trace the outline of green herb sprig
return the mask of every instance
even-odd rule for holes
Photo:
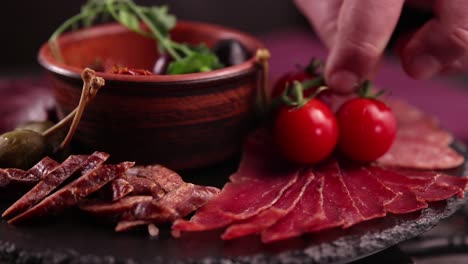
[[[167,74],[180,74],[211,71],[223,67],[218,58],[212,51],[205,46],[193,47],[186,44],[175,42],[170,38],[169,33],[176,23],[176,16],[169,14],[167,6],[153,6],[149,7],[136,5],[133,0],[88,0],[86,4],[82,6],[81,12],[65,21],[62,25],[58,27],[49,39],[49,43],[53,56],[59,61],[64,62],[57,40],[60,35],[69,30],[79,28],[80,26],[87,27],[91,26],[99,20],[99,19],[109,17],[126,27],[130,30],[143,36],[155,39],[161,52],[166,52],[175,60],[169,64]],[[141,26],[145,25],[147,29]]]

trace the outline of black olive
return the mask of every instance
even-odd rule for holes
[[[153,68],[153,72],[154,74],[163,75],[167,73],[167,70],[169,65],[173,60],[173,59],[169,54],[165,53],[164,53],[160,55],[156,61]]]
[[[0,135],[0,168],[17,168],[26,170],[30,168],[44,157],[52,154],[51,146],[46,138],[40,133],[30,130],[17,130],[9,132]]]
[[[239,64],[244,62],[253,56],[251,53],[242,43],[235,39],[224,39],[221,40],[213,46],[212,51],[217,55],[221,62],[226,66],[230,66]]]

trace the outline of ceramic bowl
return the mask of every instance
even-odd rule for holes
[[[260,70],[253,57],[243,63],[209,72],[177,75],[132,76],[107,73],[97,73],[106,80],[106,84],[85,111],[74,139],[75,146],[84,151],[105,151],[111,154],[112,161],[134,160],[139,164],[152,164],[157,163],[181,170],[205,167],[231,158],[239,151],[244,137],[251,127],[254,116],[254,104]],[[80,74],[83,68],[100,59],[112,58],[115,63],[130,67],[151,69],[158,55],[154,41],[131,32],[118,24],[107,24],[92,27],[63,35],[58,41],[61,48],[65,63],[60,63],[52,56],[48,45],[44,44],[39,51],[38,62],[48,71],[59,117],[63,117],[75,108],[79,100],[82,84]],[[205,43],[210,47],[221,39],[234,38],[242,42],[253,55],[257,49],[264,47],[262,43],[250,35],[220,26],[194,22],[179,22],[171,34],[174,40],[191,44]]]

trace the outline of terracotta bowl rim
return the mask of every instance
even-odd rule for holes
[[[173,75],[130,76],[98,72],[97,75],[102,77],[107,81],[113,82],[134,83],[197,83],[240,76],[247,73],[254,71],[257,65],[255,59],[255,51],[253,51],[250,59],[240,64],[208,72]],[[41,47],[38,53],[38,63],[47,70],[58,75],[75,79],[80,79],[82,68],[67,65],[56,60],[52,56],[47,41]],[[208,31],[223,32],[230,34],[236,35],[250,43],[256,50],[265,47],[261,41],[249,34],[235,29],[208,23],[192,21],[178,21],[176,28],[190,27]],[[86,38],[91,38],[98,35],[107,34],[111,34],[129,30],[117,23],[106,23],[108,24],[97,25],[67,33],[59,37],[58,41],[64,43],[79,39],[82,35],[86,35]]]

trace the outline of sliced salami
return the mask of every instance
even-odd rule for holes
[[[151,195],[156,198],[160,198],[166,193],[164,189],[160,186],[153,180],[150,178],[145,177],[127,173],[124,177],[127,182],[132,186],[133,190],[131,193],[133,195]],[[135,172],[134,168],[132,168],[133,172]]]
[[[119,221],[122,219],[133,219],[133,208],[137,205],[141,203],[145,203],[150,202],[154,199],[152,196],[128,196],[114,202],[97,201],[93,200],[84,202],[79,205],[80,209],[93,215],[100,217],[104,217],[113,220],[115,219]]]
[[[105,200],[116,201],[121,199],[134,191],[134,187],[126,180],[123,178],[117,178],[112,181],[106,185],[100,190],[99,191],[99,196],[103,198]]]
[[[218,194],[220,190],[216,188],[196,185],[189,183],[185,183],[176,189],[168,193],[161,198],[156,200],[152,200],[151,202],[141,203],[135,206],[133,214],[133,218],[140,220],[150,220],[157,223],[172,222],[186,216],[204,205]]]
[[[11,168],[4,169],[0,169],[0,187],[6,187],[12,184],[19,185],[30,186],[36,184],[41,180],[50,172],[59,166],[60,164],[49,157],[45,157],[33,167],[27,171],[19,169]]]
[[[128,221],[124,221],[126,220],[118,222],[118,223],[115,228],[115,231],[118,232],[125,232],[142,226],[146,226],[152,223],[149,221],[140,220]]]
[[[48,174],[33,188],[23,196],[3,213],[2,217],[7,218],[14,216],[23,212],[32,207],[43,199],[54,190],[63,183],[76,172],[81,173],[86,173],[104,162],[108,158],[108,154],[101,152],[96,152],[89,156],[78,156],[72,155],[59,166]]]
[[[88,172],[82,176],[46,198],[36,205],[23,213],[15,217],[8,221],[9,223],[13,224],[44,215],[49,213],[61,211],[61,210],[71,206],[76,205],[82,200],[89,195],[100,189],[103,186],[117,177],[122,175],[126,170],[135,164],[131,162],[126,162],[116,165],[102,165]]]
[[[152,165],[154,166],[139,167],[135,167],[129,170],[126,174],[129,176],[144,177],[150,179],[159,186],[166,192],[169,192],[176,189],[184,183],[180,175],[173,171],[163,166],[159,165]]]

